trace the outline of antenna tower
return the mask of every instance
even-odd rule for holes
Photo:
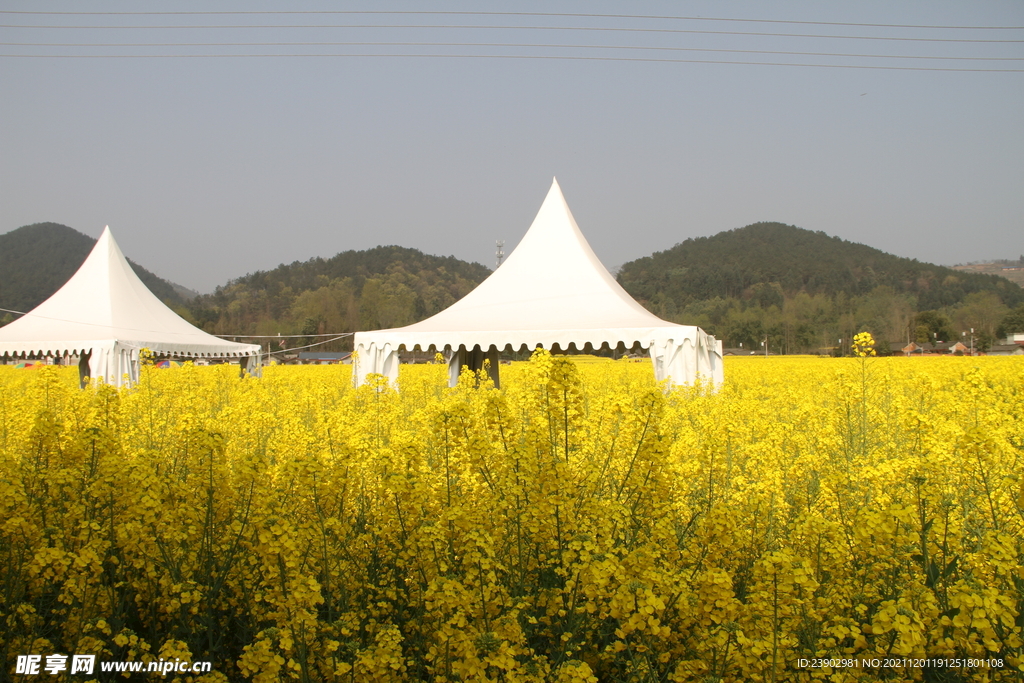
[[[500,266],[505,256],[504,251],[504,240],[496,240],[496,269]]]

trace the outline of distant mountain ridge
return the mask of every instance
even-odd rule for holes
[[[193,317],[208,331],[218,334],[311,334],[342,333],[407,325],[440,312],[465,295],[492,272],[482,264],[466,262],[451,256],[432,256],[415,249],[391,245],[360,251],[346,251],[329,258],[314,258],[307,261],[281,265],[271,271],[259,271],[231,281],[211,294],[199,297],[189,304]],[[347,342],[338,342],[334,347],[346,348]]]
[[[1024,301],[1024,289],[996,275],[964,272],[886,253],[878,249],[817,232],[779,223],[762,222],[704,237],[688,239],[667,250],[624,264],[617,274],[620,282],[635,298],[655,304],[668,298],[683,306],[693,301],[722,297],[749,298],[758,285],[777,285],[783,294],[807,293],[835,296],[839,291],[851,296],[866,294],[879,286],[891,286],[895,292],[913,294],[922,310],[934,309],[959,303],[966,295],[980,291],[994,291],[1007,306]]]
[[[727,347],[760,348],[765,339],[772,351],[787,353],[815,352],[846,353],[853,334],[870,330],[883,345],[896,350],[911,341],[950,340],[977,334],[983,346],[992,343],[1001,320],[1024,300],[1024,289],[998,275],[965,272],[901,257],[825,234],[779,223],[762,222],[705,237],[688,239],[667,250],[622,265],[616,277],[626,290],[652,312],[670,321],[701,326],[724,341]]]
[[[21,227],[0,236],[0,308],[26,312],[34,308],[51,296],[71,278],[85,260],[95,244],[96,240],[72,228],[58,223],[44,222]],[[157,297],[172,308],[182,309],[187,300],[174,288],[179,286],[162,279],[128,258],[135,273]]]
[[[1024,303],[1024,289],[1003,277],[948,268],[892,255],[865,245],[780,223],[758,223],[711,236],[689,239],[670,249],[621,265],[616,278],[640,303],[665,320],[702,326],[730,346],[752,349],[767,340],[771,350],[785,353],[812,352],[843,347],[857,331],[869,330],[885,343],[903,346],[908,340],[953,339],[974,330],[982,344],[990,342],[1009,310]],[[287,342],[292,346],[314,343],[316,335],[405,326],[442,311],[473,289],[492,272],[482,265],[392,245],[293,262],[231,280],[213,293],[186,300],[172,285],[133,263],[133,268],[154,293],[187,319],[211,333],[226,335],[304,335],[306,340]],[[94,240],[60,224],[44,223],[24,227],[0,237],[0,307],[27,311],[52,294],[74,273],[94,244]],[[351,348],[349,337],[322,350]]]

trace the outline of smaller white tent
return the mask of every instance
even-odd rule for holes
[[[146,347],[155,354],[184,358],[238,358],[244,369],[258,373],[261,361],[261,346],[254,344],[244,344],[223,340],[193,326],[161,302],[138,277],[123,255],[107,226],[87,258],[68,282],[48,299],[20,318],[0,328],[0,356],[24,357],[28,355],[47,356],[80,355],[82,375],[102,379],[119,387],[127,376],[129,384],[138,380],[139,352]]]
[[[355,333],[356,366],[353,376],[356,386],[365,382],[369,373],[383,374],[393,381],[397,379],[400,348],[442,349],[450,352],[450,384],[456,382],[462,364],[478,370],[485,358],[490,359],[492,378],[497,379],[498,351],[538,347],[582,350],[621,345],[649,350],[657,380],[679,385],[692,383],[700,378],[720,385],[723,380],[721,343],[698,327],[679,325],[662,320],[639,305],[605,269],[578,227],[555,180],[530,229],[504,263],[482,283],[462,299],[432,317],[407,327]]]

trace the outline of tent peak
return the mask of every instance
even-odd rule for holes
[[[549,193],[553,192],[557,192],[558,195],[563,196],[563,202],[565,197],[562,194],[561,189],[556,177],[553,176],[551,187]]]
[[[123,257],[123,252],[121,252],[119,246],[114,238],[108,224],[104,228],[96,242],[92,251],[87,259],[92,257],[93,252],[98,254],[106,252],[108,258],[116,258],[110,253],[112,244],[114,249]]]

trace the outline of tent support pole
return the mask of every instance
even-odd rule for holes
[[[495,388],[500,388],[499,367],[499,356],[497,346],[491,345],[485,352],[480,345],[476,345],[472,350],[467,350],[465,346],[460,346],[458,350],[453,351],[448,363],[449,369],[449,387],[456,387],[463,367],[467,367],[471,372],[478,373],[484,369],[485,361],[488,361],[487,368],[487,375],[492,381]]]
[[[84,389],[86,385],[86,381],[90,376],[90,358],[93,352],[91,351],[83,351],[80,353],[80,357],[78,365],[79,371],[80,389]]]

